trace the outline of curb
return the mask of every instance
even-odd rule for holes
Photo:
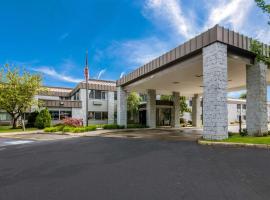
[[[270,145],[268,144],[259,144],[243,143],[237,143],[221,142],[209,141],[201,140],[197,140],[198,144],[211,146],[215,146],[232,147],[244,147],[255,148],[266,149],[270,149]]]

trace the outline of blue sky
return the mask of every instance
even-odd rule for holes
[[[266,43],[270,43],[270,31],[267,25],[267,17],[256,6],[252,0],[135,0],[88,0],[48,0],[44,1],[28,0],[12,0],[6,1],[0,0],[0,64],[7,63],[25,68],[30,71],[44,74],[44,84],[54,86],[68,86],[72,87],[83,78],[83,72],[86,48],[89,53],[90,77],[95,78],[115,80],[137,67],[185,41],[191,37],[217,24],[224,26],[261,40]],[[237,96],[235,92],[232,96]]]

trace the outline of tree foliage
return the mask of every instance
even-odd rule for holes
[[[140,101],[141,103],[141,98],[138,93],[134,92],[131,92],[128,96],[127,101],[127,105],[128,111],[133,112],[137,112],[139,107]]]
[[[34,98],[34,96],[42,89],[41,84],[42,84],[42,80],[40,75],[32,75],[24,70],[22,72],[17,68],[11,68],[7,65],[1,69],[0,74],[0,109],[4,110],[11,115],[13,123],[13,128],[16,128],[17,121],[31,106],[39,104]]]
[[[264,62],[266,65],[270,66],[270,47],[264,47],[264,45],[257,40],[253,40],[251,43],[251,50],[256,56],[256,60],[260,62]],[[262,9],[263,12],[267,14],[270,19],[270,4],[267,4],[265,0],[255,0],[256,3],[258,7]],[[270,25],[270,21],[268,21],[269,26]]]
[[[192,111],[188,108],[188,104],[186,102],[186,97],[184,96],[180,96],[180,114],[182,117],[184,113],[186,112],[190,112]]]
[[[247,95],[246,93],[242,93],[240,96],[240,99],[246,99]]]
[[[45,127],[50,127],[51,125],[51,116],[47,108],[42,110],[41,110],[39,114],[37,115],[35,123],[35,127],[36,127],[40,129],[47,128]]]
[[[269,18],[270,18],[270,4],[267,4],[265,0],[255,0],[256,3],[259,8],[261,8],[264,13],[267,13]],[[270,21],[268,21],[269,26],[270,25]]]
[[[189,108],[187,102],[186,104],[186,100],[187,100],[185,96],[180,96],[180,116],[184,116],[182,115],[186,112],[191,112],[191,110]],[[163,100],[167,101],[171,101],[172,99],[172,95],[161,95],[160,99]]]

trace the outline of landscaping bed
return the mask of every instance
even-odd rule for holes
[[[209,140],[205,140],[201,139],[197,142],[200,144],[207,145],[221,146],[236,147],[246,147],[265,148],[270,148],[270,136],[255,137],[253,136],[242,136],[238,134],[234,134],[227,139],[214,141]]]
[[[11,127],[13,126],[0,126],[0,133],[7,133],[11,132],[9,133],[16,132],[23,132],[23,129],[21,128],[15,128],[15,129]],[[37,128],[26,128],[25,131],[31,131],[38,130]]]

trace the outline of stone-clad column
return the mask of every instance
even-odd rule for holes
[[[118,125],[127,126],[127,92],[120,86],[121,87],[117,87],[117,123]]]
[[[200,96],[197,94],[196,93],[192,99],[192,126],[195,127],[201,127],[202,123],[201,125],[201,105]]]
[[[179,92],[173,92],[172,98],[174,105],[172,111],[173,112],[172,115],[173,119],[172,117],[172,127],[177,128],[181,127],[180,126],[180,96]]]
[[[156,90],[149,89],[148,91],[147,89],[147,103],[146,107],[147,113],[146,112],[147,126],[150,128],[156,128]]]
[[[203,84],[204,88],[203,95],[203,136],[205,139],[218,140],[228,138],[228,119],[227,96],[227,45],[217,42],[203,48]]]
[[[114,99],[114,92],[112,91],[108,91],[108,124],[114,124],[114,104],[115,106]]]
[[[247,90],[247,103],[246,118],[247,130],[249,135],[253,135],[260,136],[267,135],[268,128],[267,123],[267,87],[267,82],[266,77],[267,71],[267,67],[265,64],[261,63],[256,63],[253,65],[248,65],[246,68],[246,78],[247,84],[246,82]]]

